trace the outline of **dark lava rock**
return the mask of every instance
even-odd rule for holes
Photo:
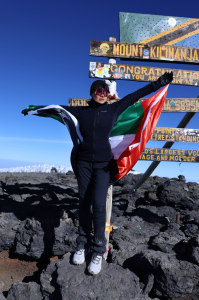
[[[180,181],[184,181],[185,182],[186,181],[185,176],[181,175],[178,176],[178,177]]]
[[[58,173],[57,169],[54,167],[51,168],[51,173]]]
[[[140,285],[143,285],[143,290],[144,294],[149,294],[151,291],[153,287],[154,283],[154,275],[149,273],[150,274],[148,274],[144,276],[143,275],[142,282],[141,281]]]
[[[151,224],[142,220],[142,219],[137,216],[135,216],[128,219],[123,219],[122,223],[118,223],[118,225],[121,224],[120,227],[113,231],[112,236],[112,240],[116,243],[120,241],[120,240],[125,241],[125,240],[130,242],[134,244],[134,245],[147,244],[151,236],[154,236],[158,234],[162,225],[158,223],[153,223]],[[127,226],[130,229],[126,230]]]
[[[53,228],[51,223],[46,220],[37,220],[28,218],[21,223],[16,234],[15,243],[15,254],[23,255],[37,259],[42,258],[48,258],[57,255],[62,255],[67,252],[75,250],[76,247],[77,229],[73,223],[72,219],[68,218],[68,214],[64,211],[61,218],[58,221],[57,219],[58,227]]]
[[[101,272],[97,275],[94,276],[88,275],[87,270],[88,261],[78,266],[71,264],[71,254],[67,252],[61,260],[53,261],[41,275],[41,282],[43,294],[45,300],[55,299],[58,300],[85,299],[100,300],[105,299],[110,300],[129,299],[135,299],[139,300],[144,299],[148,299],[141,295],[141,290],[139,286],[139,278],[132,272],[114,264],[109,264],[103,260]],[[57,278],[56,282],[53,282],[53,278]]]
[[[185,297],[199,292],[199,267],[195,265],[185,261],[179,261],[171,256],[161,252],[157,251],[149,250],[145,250],[138,254],[133,257],[131,268],[138,276],[143,276],[149,273],[154,275],[154,284],[152,292],[156,297],[163,297],[166,299],[176,297]]]
[[[197,236],[199,233],[198,226],[194,224],[185,224],[183,230],[186,236],[189,237]]]
[[[159,185],[157,191],[157,196],[159,199],[162,205],[172,206],[172,207],[184,209],[194,210],[198,210],[199,208],[199,188],[198,184],[192,185],[179,181],[173,181],[169,180],[171,181],[167,181],[164,183]],[[194,192],[196,192],[196,196],[195,197]],[[194,186],[197,185],[197,188]]]
[[[158,233],[158,234],[152,241],[151,245],[157,249],[163,252],[167,253],[172,252],[172,250],[175,246],[175,245],[179,243],[186,238],[185,237],[184,233],[178,228],[181,227],[177,224],[174,224],[175,228],[169,224],[168,227],[168,229],[163,232]]]
[[[1,213],[0,216],[0,251],[4,250],[9,249],[14,245],[14,241],[16,233],[17,230],[20,223],[20,219],[19,221],[16,216],[12,213]]]
[[[199,184],[194,182],[188,182],[187,185],[188,191],[190,195],[190,197],[196,200],[196,202],[199,198]]]
[[[118,264],[121,266],[128,267],[129,262],[129,258],[130,258],[137,253],[144,249],[148,248],[148,243],[151,237],[152,236],[156,236],[159,232],[162,225],[158,223],[159,224],[151,224],[144,221],[137,216],[129,218],[131,220],[121,218],[121,223],[118,222],[118,228],[114,230],[111,236],[111,240],[110,240],[113,245],[113,249],[110,250],[111,262]]]
[[[36,283],[34,282],[24,283],[20,282],[18,283],[14,283],[10,289],[8,293],[7,300],[42,300],[43,298],[40,290],[40,286]]]
[[[135,183],[136,182],[135,177],[133,173],[130,173],[128,174],[117,182],[116,185],[121,186],[128,185],[132,185],[132,187]]]
[[[189,252],[189,253],[191,256],[191,258],[192,262],[198,265],[199,265],[199,236],[191,238],[188,242]]]
[[[67,171],[66,175],[73,175],[74,177],[74,172],[69,170],[70,171]]]
[[[41,224],[38,220],[30,219],[29,218],[22,222],[21,222],[16,235],[16,246],[15,253],[22,255],[26,255],[33,258],[38,259],[40,258],[44,250],[44,232],[42,228]]]
[[[73,251],[75,250],[77,246],[76,242],[77,234],[77,228],[73,223],[72,219],[68,218],[67,214],[65,213],[60,220],[60,224],[59,227],[55,228],[55,242],[53,246],[53,255],[64,255],[66,252]]]
[[[6,299],[1,291],[0,292],[0,300],[6,300]]]
[[[168,206],[159,206],[161,207],[152,206],[146,205],[148,206],[139,205],[136,210],[136,214],[144,220],[150,223],[157,223],[166,224],[170,222],[175,222],[176,218],[177,211],[173,208]]]
[[[199,282],[198,278],[199,262],[199,243],[198,239],[199,217],[198,209],[199,205],[199,185],[195,183],[185,183],[185,179],[181,177],[172,180],[155,176],[149,178],[135,193],[129,194],[129,191],[142,174],[136,175],[130,174],[116,184],[113,188],[113,231],[110,237],[108,261],[103,261],[102,271],[96,276],[89,275],[87,271],[88,261],[79,266],[75,266],[70,263],[70,252],[76,249],[77,226],[79,222],[78,209],[78,196],[77,181],[73,173],[61,174],[36,174],[5,174],[0,176],[0,205],[1,209],[0,220],[0,251],[4,249],[13,249],[17,255],[24,255],[32,259],[41,259],[64,255],[62,260],[53,260],[42,274],[41,278],[43,299],[47,300],[76,299],[104,300],[113,299],[142,300],[157,299],[190,299],[191,295],[199,295]],[[35,299],[26,292],[32,290],[32,284],[21,283],[16,285],[14,295],[14,284],[12,299],[24,299],[19,293],[23,293],[26,300]],[[180,215],[180,223],[176,224],[176,215],[179,211]],[[161,251],[155,251],[150,248]]]
[[[156,194],[157,190],[155,189],[153,190],[149,190],[145,191],[144,197],[145,195],[145,200],[149,202],[150,204],[154,205],[158,205],[159,200]]]
[[[199,212],[197,211],[191,210],[193,211],[185,210],[180,212],[180,218],[184,224],[194,224],[198,226],[199,228]]]

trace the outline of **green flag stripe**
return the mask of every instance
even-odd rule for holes
[[[22,110],[22,113],[26,115],[26,113],[27,115],[29,111],[35,111],[41,108],[47,107],[45,105],[43,106],[39,106],[29,105],[26,109]],[[53,118],[53,119],[57,120],[63,124],[64,124],[64,123],[61,117],[56,115],[50,114],[36,114],[36,116],[45,117]]]
[[[46,106],[37,106],[29,105],[26,109],[22,110],[22,113],[26,115],[28,112],[29,111],[37,110],[37,109],[45,107]]]
[[[117,119],[111,132],[110,137],[116,136],[119,135],[132,134],[136,134],[140,124],[143,117],[143,110],[142,103],[140,102],[128,107],[125,111],[121,113],[119,117]]]

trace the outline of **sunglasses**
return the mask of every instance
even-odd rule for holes
[[[95,94],[98,95],[100,95],[101,97],[102,93],[106,98],[108,96],[108,92],[102,89],[99,88],[95,90]]]

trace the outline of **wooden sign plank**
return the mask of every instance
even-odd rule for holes
[[[150,139],[152,141],[163,141],[182,142],[186,142],[199,143],[199,129],[195,129],[177,128],[170,128],[160,127],[156,127]]]
[[[187,162],[198,163],[199,161],[199,150],[186,150],[176,149],[156,148],[145,148],[140,157],[139,160],[157,161],[161,161],[180,162]]]
[[[199,112],[199,98],[166,98],[163,108],[162,112]],[[70,98],[69,101],[69,106],[88,106],[87,101],[90,101],[90,99],[78,98],[80,99]],[[108,100],[109,105],[110,104],[120,100],[122,99],[111,99],[113,100]],[[143,101],[146,99],[142,99],[138,101]]]
[[[199,72],[197,71],[186,70],[178,69],[173,69],[153,67],[141,66],[134,65],[116,64],[105,63],[95,62],[90,62],[89,71],[89,78],[102,78],[112,80],[110,79],[115,79],[135,81],[145,81],[149,82],[157,80],[159,77],[167,71],[169,72],[173,71],[174,78],[171,84],[183,85],[194,86],[199,86]]]
[[[163,108],[162,112],[198,112],[199,110],[199,99],[197,98],[170,98],[166,98]]]
[[[170,45],[159,45],[159,44],[151,46],[147,44],[133,43],[112,42],[102,41],[90,41],[90,56],[100,56],[131,59],[141,60],[158,61],[189,63],[199,64],[199,48],[187,47],[176,46]]]

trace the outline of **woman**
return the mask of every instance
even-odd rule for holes
[[[80,130],[83,137],[83,141],[80,145],[77,157],[77,177],[79,192],[79,226],[78,231],[79,235],[77,239],[77,249],[73,257],[73,264],[80,264],[84,262],[89,248],[91,249],[92,253],[91,261],[88,267],[88,271],[92,274],[96,274],[100,273],[103,254],[106,250],[105,228],[106,210],[106,199],[110,176],[110,162],[113,156],[109,142],[109,136],[117,118],[127,107],[133,104],[141,98],[157,90],[161,87],[171,82],[173,78],[173,72],[162,75],[157,81],[149,84],[133,93],[128,95],[119,101],[109,105],[107,103],[107,98],[109,91],[108,86],[103,80],[97,80],[91,85],[90,92],[92,98],[89,102],[89,106],[70,107],[62,106],[79,120]],[[91,221],[91,206],[92,204],[94,231],[94,236],[90,241]]]

